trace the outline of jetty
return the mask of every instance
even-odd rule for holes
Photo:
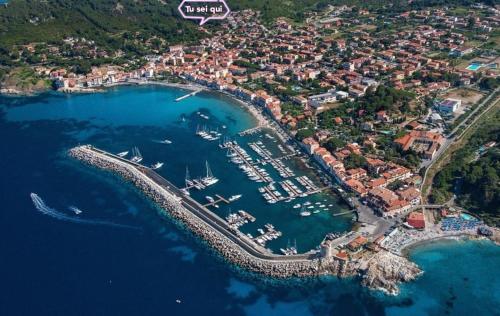
[[[256,126],[242,131],[237,134],[240,136],[244,136],[254,134],[261,130],[262,126]]]
[[[222,202],[228,204],[231,202],[222,196],[218,194],[216,194],[214,195],[218,198],[216,200],[215,198],[212,202],[202,205],[205,207],[211,206],[215,206]]]
[[[193,96],[202,91],[203,91],[202,89],[198,89],[198,90],[191,92],[183,96],[179,97],[175,99],[175,102],[178,102],[189,97]]]

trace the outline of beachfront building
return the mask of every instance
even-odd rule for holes
[[[415,212],[412,212],[408,215],[407,220],[408,225],[416,229],[424,229],[425,227],[425,218],[423,213],[414,211]]]

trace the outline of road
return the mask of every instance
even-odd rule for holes
[[[481,109],[500,91],[500,86],[489,95],[462,121],[448,134],[448,138],[446,139],[444,144],[440,147],[431,161],[426,164],[424,164],[421,166],[426,167],[422,182],[421,189],[421,200],[423,203],[426,196],[425,187],[424,187],[427,181],[428,172],[431,168],[439,159],[448,148],[453,143],[465,133],[477,120],[493,106],[498,102],[496,101],[491,102],[487,107],[481,114],[476,116],[471,122],[467,123],[471,117],[477,113]],[[465,125],[463,124],[468,124],[461,132],[459,135],[455,134]]]

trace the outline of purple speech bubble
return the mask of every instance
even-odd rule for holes
[[[201,20],[200,25],[204,24],[210,20],[220,20],[225,19],[230,12],[230,8],[226,4],[225,0],[183,0],[181,4],[179,5],[178,10],[185,19],[197,19]],[[213,5],[220,3],[223,12],[219,12],[212,9],[219,8]],[[212,14],[213,16],[204,17],[203,14]],[[182,9],[186,6],[186,12]],[[193,8],[189,5],[194,4]],[[188,6],[192,9],[190,12]],[[199,11],[201,10],[208,10],[206,11]],[[201,5],[205,4],[205,6]]]

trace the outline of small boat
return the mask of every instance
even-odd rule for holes
[[[69,209],[70,210],[72,211],[77,215],[81,214],[82,212],[80,209],[74,206],[70,206]]]
[[[130,160],[131,162],[138,163],[142,161],[143,159],[143,158],[138,148],[136,147],[134,147],[132,151],[132,155],[133,155],[131,159]]]
[[[237,200],[241,198],[243,196],[240,194],[236,195],[234,195],[228,198],[228,201],[232,202]]]
[[[180,299],[176,299],[176,303],[180,304],[182,301]]]
[[[211,196],[206,196],[205,198],[211,203],[215,202],[214,201],[214,197],[213,199]]]
[[[300,216],[305,217],[310,216],[311,214],[311,212],[307,211],[302,211],[301,213],[300,211]]]
[[[121,152],[117,154],[117,156],[122,157],[122,158],[126,156],[127,154],[128,156],[129,151],[123,151],[125,152]]]
[[[294,209],[302,207],[301,206],[301,204],[295,204],[293,207]]]
[[[314,210],[313,213],[316,214],[320,212],[320,210]]]
[[[171,141],[167,139],[166,139],[162,141],[161,142],[161,143],[166,144],[172,144],[172,141]]]
[[[150,167],[154,170],[156,170],[161,168],[164,164],[163,162],[158,162],[154,164]]]

